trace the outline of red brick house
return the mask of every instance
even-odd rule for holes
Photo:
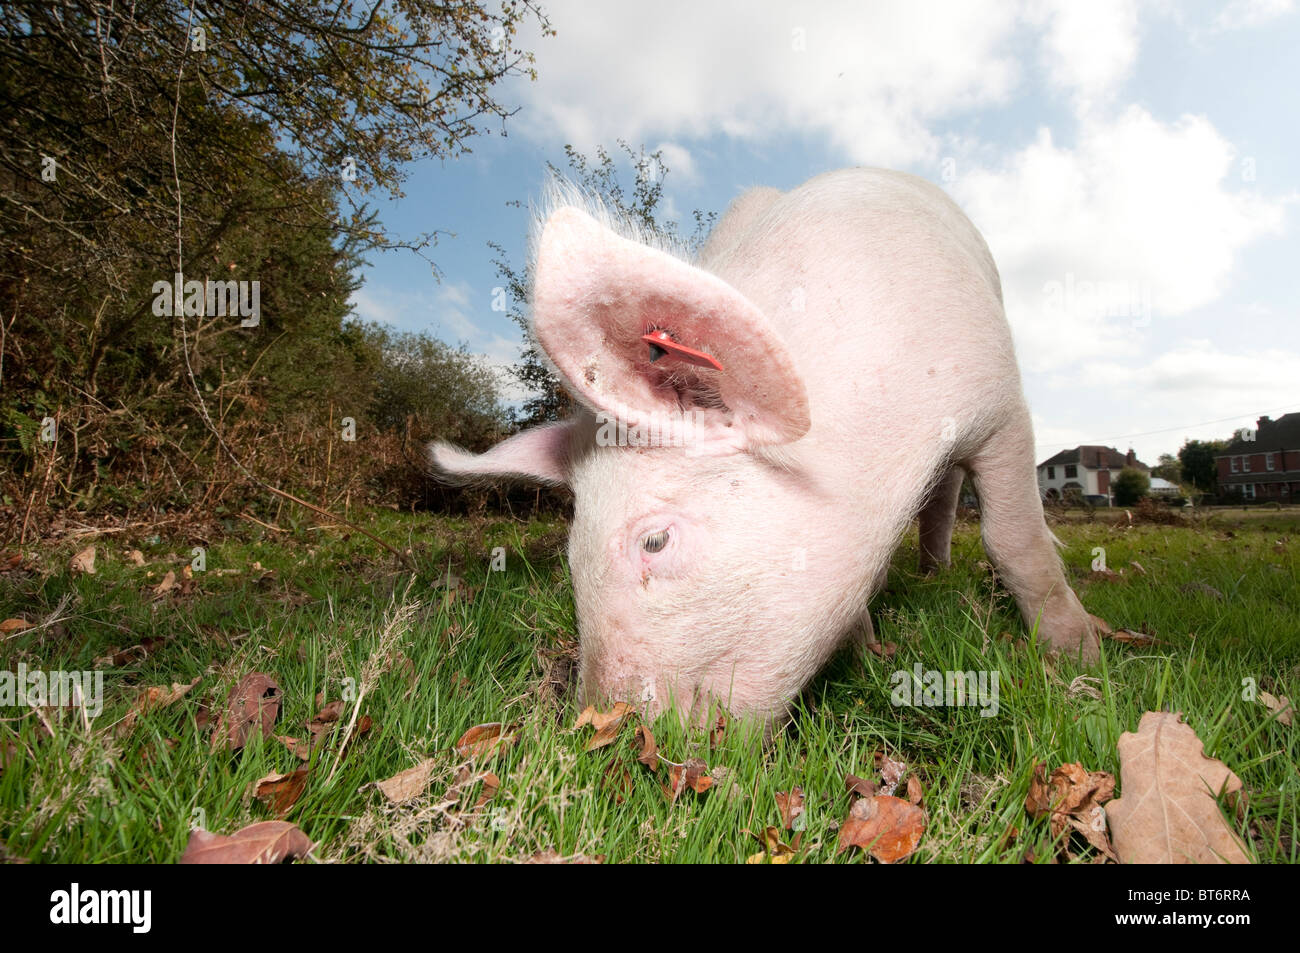
[[[1220,492],[1225,495],[1237,495],[1246,500],[1262,499],[1283,502],[1300,502],[1300,412],[1293,412],[1275,421],[1266,416],[1258,418],[1256,431],[1240,431],[1236,440],[1216,456],[1217,477]]]

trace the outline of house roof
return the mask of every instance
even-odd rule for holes
[[[1158,477],[1151,477],[1149,489],[1152,491],[1161,490],[1175,490],[1179,489],[1178,485]]]
[[[1224,450],[1217,452],[1216,457],[1276,451],[1286,449],[1300,449],[1300,411],[1287,414],[1276,420],[1265,417],[1259,418],[1258,425],[1253,440],[1236,439]]]
[[[1090,470],[1111,469],[1123,469],[1126,465],[1126,455],[1114,448],[1097,445],[1082,445],[1073,449],[1061,451],[1038,466],[1078,464]],[[1149,470],[1149,466],[1139,460],[1134,463],[1137,468]]]

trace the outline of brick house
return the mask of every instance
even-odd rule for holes
[[[1037,471],[1040,494],[1044,500],[1055,501],[1071,496],[1100,496],[1112,499],[1111,482],[1123,468],[1129,467],[1149,472],[1151,468],[1137,459],[1131,447],[1125,455],[1111,447],[1087,445],[1062,451],[1037,466]]]
[[[1300,412],[1292,412],[1274,421],[1267,416],[1259,417],[1255,432],[1240,431],[1237,439],[1215,457],[1220,492],[1225,495],[1236,495],[1248,500],[1263,499],[1284,502],[1300,501]]]

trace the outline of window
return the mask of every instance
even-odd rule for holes
[[[1072,479],[1077,478],[1077,465],[1065,465],[1065,477],[1068,479]]]
[[[1256,493],[1256,488],[1255,484],[1245,484],[1243,487],[1244,494],[1247,499],[1255,499]]]
[[[1047,478],[1050,480],[1055,480],[1055,467],[1050,465],[1047,469]]]
[[[1268,452],[1265,456],[1265,463],[1267,471],[1271,471],[1275,469],[1274,454]]]
[[[1239,458],[1234,456],[1230,458],[1230,470],[1233,474],[1239,472]]]
[[[1242,473],[1248,473],[1251,471],[1250,462],[1250,456],[1248,455],[1242,457]]]

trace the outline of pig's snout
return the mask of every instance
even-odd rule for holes
[[[581,672],[581,692],[584,705],[596,705],[622,701],[658,713],[664,706],[664,698],[656,677],[651,673],[638,671],[636,666],[619,657],[590,657],[584,657]]]

